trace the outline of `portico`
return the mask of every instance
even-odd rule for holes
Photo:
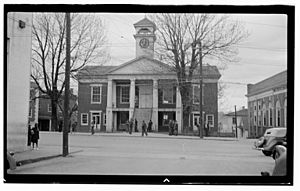
[[[107,116],[106,131],[108,132],[112,132],[124,129],[126,124],[123,123],[127,122],[117,119],[123,117],[120,115],[126,115],[127,120],[133,119],[137,119],[138,123],[138,129],[141,129],[141,124],[143,120],[147,123],[151,120],[153,124],[152,129],[154,131],[159,131],[159,123],[158,114],[160,110],[160,112],[171,111],[176,113],[176,119],[179,125],[179,132],[181,132],[181,97],[178,87],[176,93],[176,105],[172,108],[167,108],[169,109],[159,107],[159,82],[166,80],[174,80],[176,83],[176,79],[174,75],[167,76],[155,75],[143,75],[129,75],[114,75],[108,76],[107,97],[107,101],[106,118]],[[127,91],[128,89],[123,87],[129,87],[129,97],[128,102],[122,102],[122,99],[126,99],[127,94],[122,91]],[[119,95],[116,95],[118,91]],[[117,114],[121,112],[123,114]]]

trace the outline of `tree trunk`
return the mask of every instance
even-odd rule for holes
[[[55,99],[51,99],[52,112],[51,121],[51,131],[57,131],[59,130],[58,125],[57,109],[57,101]]]
[[[191,96],[191,84],[186,83],[186,84],[181,85],[180,89],[181,91],[182,106],[183,112],[183,124],[184,134],[188,134],[191,130],[190,124],[189,118],[190,120],[190,115],[192,108],[192,104],[191,106],[192,101]]]

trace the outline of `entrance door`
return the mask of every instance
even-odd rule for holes
[[[127,111],[119,111],[117,114],[117,131],[126,131],[127,129],[127,123],[129,119],[129,112]]]
[[[196,125],[198,125],[199,124],[200,116],[199,114],[193,114],[193,131],[198,131],[198,129]]]
[[[95,124],[95,130],[99,130],[100,132],[100,127],[101,123],[99,122],[101,122],[100,117],[100,112],[92,112],[91,115],[92,122],[93,120]]]

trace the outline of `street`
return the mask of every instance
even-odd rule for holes
[[[97,134],[92,136],[89,134],[70,134],[69,139],[69,145],[70,155],[67,157],[58,157],[51,159],[24,165],[8,173],[19,174],[79,174],[102,175],[225,175],[231,175],[260,176],[260,171],[267,171],[272,172],[274,161],[271,157],[266,157],[259,151],[252,149],[254,140],[242,140],[206,139],[202,140],[197,137],[172,136],[172,137],[166,135],[159,137],[153,133],[149,133],[149,137],[142,137],[140,133],[135,133],[131,136],[124,133],[119,136],[112,135],[108,136],[104,134]],[[62,150],[62,134],[56,133],[42,132],[40,135],[40,149],[28,152],[46,152],[46,149],[59,154]]]

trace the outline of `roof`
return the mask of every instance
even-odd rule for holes
[[[99,65],[95,65],[91,66],[87,65],[78,72],[78,77],[80,78],[84,77],[82,78],[89,76],[89,78],[94,77],[98,77],[98,78],[102,76],[102,77],[109,71],[119,66],[109,66]]]
[[[202,73],[204,78],[207,77],[211,78],[215,78],[219,79],[221,76],[221,75],[217,67],[218,66],[207,65],[203,65],[202,68]],[[199,69],[200,71],[200,67],[197,67],[194,72],[194,74],[198,74],[200,73]]]
[[[273,88],[283,87],[287,85],[287,71],[284,71],[277,74],[266,79],[255,84],[248,84],[247,92],[247,96],[249,96],[264,92],[270,90],[275,89]]]
[[[161,66],[161,67],[166,69],[167,72],[168,70],[170,74],[174,73],[175,76],[176,74],[174,70],[171,66],[170,66],[158,60],[144,56],[139,57],[117,66],[110,66],[100,65],[86,66],[82,69],[79,71],[77,76],[82,79],[87,79],[85,78],[92,79],[90,78],[105,79],[106,75],[110,74],[110,73],[115,71],[142,59],[147,59]],[[219,79],[221,76],[217,67],[215,66],[208,65],[204,65],[202,69],[204,79],[205,78],[215,78]],[[199,72],[199,66],[195,71],[195,74],[197,74],[196,72]],[[194,76],[197,77],[197,75]]]
[[[243,110],[236,111],[237,116],[247,116],[248,114],[248,109],[241,109]],[[231,112],[227,114],[224,115],[227,116],[235,116],[235,112]]]
[[[134,27],[141,26],[151,26],[156,27],[155,23],[151,21],[146,17],[145,18],[141,20],[134,24]]]

